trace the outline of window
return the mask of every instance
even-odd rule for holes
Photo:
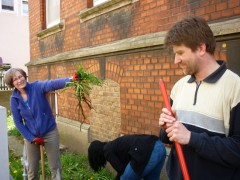
[[[231,40],[227,42],[227,60],[228,68],[240,76],[240,45],[239,47],[240,43],[240,39],[233,39],[235,40]]]
[[[46,22],[47,28],[49,28],[60,23],[60,0],[46,0]]]
[[[96,6],[104,2],[109,1],[107,0],[93,0],[93,6]]]
[[[17,13],[17,0],[1,0],[0,2],[1,6],[1,10],[5,12],[8,12]]]
[[[14,11],[14,0],[2,0],[2,10]]]
[[[47,97],[53,113],[55,117],[56,116],[58,115],[58,108],[57,104],[58,106],[57,101],[57,95],[54,91],[50,91],[52,92],[47,93]]]
[[[28,0],[22,0],[22,15],[28,16]]]
[[[60,19],[60,0],[41,0],[40,3],[41,10],[40,14],[42,27],[41,28],[41,32],[40,30],[37,34],[37,36],[39,40],[47,37],[58,32],[60,32],[65,29],[65,21],[62,19]]]

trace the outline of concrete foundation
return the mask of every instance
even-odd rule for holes
[[[64,145],[70,149],[72,151],[78,153],[82,153],[87,155],[87,151],[89,144],[89,136],[90,126],[86,124],[82,124],[82,126],[80,122],[78,122],[62,117],[58,116],[56,119],[60,136],[60,143]]]

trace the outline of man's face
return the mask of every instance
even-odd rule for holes
[[[198,62],[199,64],[199,57],[198,50],[195,51],[197,52],[194,52],[189,48],[184,45],[173,45],[173,51],[175,55],[175,58],[174,63],[179,65],[180,68],[182,68],[184,74],[187,75],[193,75],[197,73],[199,69]]]

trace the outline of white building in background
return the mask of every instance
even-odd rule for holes
[[[29,29],[28,6],[28,0],[0,0],[0,57],[2,57],[3,63],[9,63],[13,67],[19,67],[27,71],[26,63],[30,61],[29,35]]]
[[[109,0],[93,0],[93,6],[96,6]]]

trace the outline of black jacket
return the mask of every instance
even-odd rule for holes
[[[131,166],[136,174],[139,176],[141,175],[150,157],[156,141],[160,138],[154,135],[125,135],[107,143],[104,147],[104,154],[106,159],[113,167],[118,173],[119,175],[123,174],[124,171],[128,163],[130,162]]]

